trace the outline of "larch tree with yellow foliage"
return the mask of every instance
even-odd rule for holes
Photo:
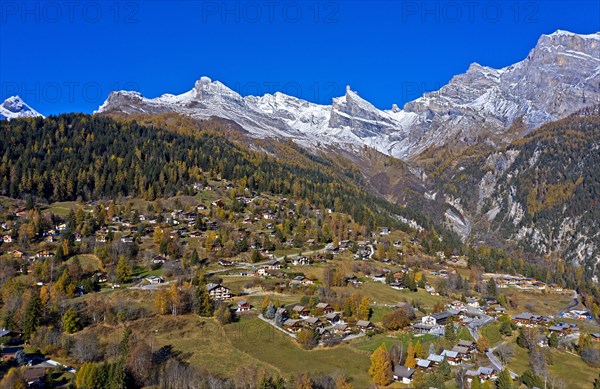
[[[407,349],[407,356],[404,365],[409,368],[415,368],[416,366],[415,350],[412,342],[410,342]]]
[[[374,351],[370,358],[371,360],[371,366],[369,370],[369,373],[372,378],[373,382],[377,385],[387,385],[392,382],[393,375],[392,374],[392,367],[391,363],[390,356],[386,348],[385,344],[383,344]]]
[[[417,342],[414,347],[414,352],[417,358],[424,358],[426,357],[425,352],[419,340]]]
[[[23,377],[21,370],[14,368],[10,368],[0,382],[0,387],[4,388],[19,389],[25,389],[28,387],[27,383]]]
[[[155,304],[157,309],[161,315],[167,314],[169,310],[169,293],[166,289],[161,289],[156,292],[155,297]]]
[[[369,299],[367,297],[363,297],[360,302],[358,309],[358,314],[357,312],[358,319],[363,320],[368,320],[371,314],[370,305]]]

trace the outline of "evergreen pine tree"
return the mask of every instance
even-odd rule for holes
[[[559,341],[557,334],[554,332],[552,332],[549,337],[548,340],[548,346],[554,348],[558,347]]]
[[[521,329],[520,327],[518,336],[516,340],[517,345],[522,348],[528,348],[528,344],[526,336],[522,328]]]
[[[204,317],[209,317],[213,315],[213,303],[209,293],[203,280],[201,280],[200,284],[196,288],[194,296],[194,310],[197,315]]]
[[[499,375],[496,383],[497,389],[513,389],[513,381],[509,372],[508,368],[505,368]]]
[[[447,359],[445,357],[442,362],[440,364],[438,368],[439,373],[444,377],[444,380],[448,380],[451,378],[452,374],[450,365]]]
[[[496,282],[494,278],[491,278],[487,283],[486,288],[487,296],[495,298],[497,295],[497,286]]]
[[[79,317],[75,308],[71,307],[65,313],[62,318],[62,328],[64,332],[69,333],[73,333],[78,331],[81,327],[80,321]]]
[[[34,333],[37,327],[40,323],[40,319],[42,314],[42,304],[40,299],[38,295],[34,294],[29,301],[24,314],[21,329],[22,327],[23,338],[28,339]]]
[[[454,325],[450,320],[445,326],[445,332],[444,334],[446,339],[450,341],[454,341],[456,338],[456,334],[454,326]]]
[[[129,282],[132,272],[131,268],[128,261],[127,260],[124,255],[119,256],[119,257],[116,269],[116,274],[118,279],[120,283],[125,283]]]
[[[414,373],[413,376],[413,380],[412,384],[415,389],[423,389],[425,386],[425,378],[424,374],[421,369],[417,369]]]
[[[197,251],[198,250],[194,248],[191,255],[190,262],[193,265],[195,265],[199,263],[199,256]]]

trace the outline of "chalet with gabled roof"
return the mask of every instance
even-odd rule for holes
[[[297,319],[288,319],[283,322],[283,327],[287,330],[292,332],[296,332],[302,329],[301,324],[302,321]]]
[[[324,315],[325,314],[333,313],[334,311],[333,307],[326,303],[319,303],[314,307],[316,308],[323,311]]]
[[[395,381],[399,381],[407,385],[411,383],[412,383],[413,377],[414,374],[416,370],[412,368],[409,368],[401,365],[397,365],[394,367],[393,374],[393,378]]]
[[[447,359],[448,363],[452,365],[457,365],[461,363],[462,359],[461,355],[458,351],[454,350],[443,350],[443,351],[441,355],[442,357]]]
[[[313,328],[323,327],[323,324],[318,317],[307,317],[305,318],[304,319],[305,324],[306,323],[308,327]]]
[[[296,313],[301,317],[306,317],[310,316],[310,310],[307,308],[301,305],[297,305],[292,308],[292,312]]]
[[[211,298],[215,300],[223,301],[224,300],[229,300],[231,297],[231,293],[230,289],[220,284],[210,283],[206,285],[207,289]]]
[[[331,324],[335,324],[334,325],[340,321],[340,316],[338,313],[334,312],[330,312],[325,315],[325,319],[331,323]]]
[[[15,258],[22,258],[26,255],[25,254],[23,251],[17,250],[12,250],[14,251],[9,251],[11,252],[7,253]]]
[[[361,331],[365,331],[370,330],[374,328],[373,324],[369,321],[363,320],[358,320],[356,323],[357,329],[358,327]]]
[[[467,370],[466,373],[467,378],[468,378],[471,382],[474,377],[478,377],[480,379],[484,381],[491,380],[497,378],[497,371],[494,367],[490,366],[488,367],[480,367],[476,370]]]
[[[430,360],[417,358],[417,362],[416,367],[417,368],[423,371],[428,371],[432,369],[433,367],[433,362],[431,361]]]
[[[244,300],[242,300],[237,303],[237,312],[245,312],[250,310],[251,308],[251,307],[250,303]]]

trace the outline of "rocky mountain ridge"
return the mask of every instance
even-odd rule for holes
[[[6,99],[0,106],[0,120],[7,119],[9,120],[18,118],[35,117],[44,117],[40,113],[36,111],[28,105],[18,96],[13,96]]]
[[[300,144],[313,148],[323,145],[333,145],[350,149],[368,146],[388,155],[408,161],[428,149],[445,146],[460,148],[481,142],[495,146],[505,144],[544,124],[564,117],[583,108],[600,102],[600,33],[582,35],[559,30],[552,34],[542,36],[535,47],[523,61],[499,70],[473,63],[466,73],[456,76],[438,91],[429,93],[405,105],[403,109],[379,110],[348,87],[345,95],[334,99],[331,105],[320,105],[280,93],[243,97],[220,82],[204,77],[197,81],[193,89],[180,95],[167,94],[153,99],[144,98],[139,92],[120,91],[112,93],[97,112],[145,113],[150,114],[173,112],[199,119],[220,117],[234,121],[244,128],[250,136],[261,138],[275,137],[292,139]],[[507,131],[516,120],[523,120],[524,133],[514,134]]]

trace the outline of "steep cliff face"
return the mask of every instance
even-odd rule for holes
[[[596,106],[581,111],[564,119],[546,125],[504,148],[473,158],[459,157],[436,177],[437,188],[446,195],[449,213],[446,222],[464,238],[512,248],[520,247],[539,256],[552,256],[584,266],[600,278],[600,161],[600,106]],[[464,227],[464,220],[474,227],[467,231]],[[461,221],[451,213],[458,208]]]
[[[473,144],[484,137],[496,145],[516,139],[505,131],[518,119],[522,118],[527,130],[531,130],[545,123],[556,120],[585,107],[600,102],[600,34],[578,35],[563,31],[558,31],[550,35],[543,35],[525,60],[502,69],[494,69],[473,63],[466,73],[455,77],[438,91],[429,93],[405,106],[406,111],[429,116],[430,121],[420,122],[418,127],[423,131],[417,149],[450,143],[468,145]]]

